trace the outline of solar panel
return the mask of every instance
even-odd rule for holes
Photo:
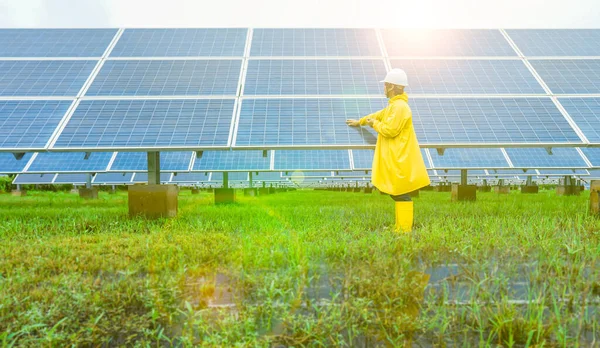
[[[0,101],[0,149],[14,149],[43,148],[49,140],[61,120],[72,103],[71,101],[49,101],[18,100],[4,101]]]
[[[118,29],[0,29],[0,57],[101,57],[116,34]]]
[[[17,173],[22,172],[24,168],[27,164],[33,154],[31,153],[27,153],[19,160],[16,159],[13,154],[9,153],[0,153],[0,173],[4,174],[11,173]]]
[[[508,34],[525,56],[600,56],[600,30],[596,29],[512,29],[507,31]]]
[[[600,98],[559,98],[559,101],[586,137],[591,143],[600,143]]]
[[[257,173],[252,173],[253,175],[253,181],[261,182],[264,181],[281,181],[286,179],[283,177],[281,172],[259,172]]]
[[[99,173],[94,177],[93,184],[123,184],[130,183],[134,173]]]
[[[13,181],[13,185],[24,184],[51,184],[55,178],[56,174],[52,173],[47,173],[45,174],[18,174]]]
[[[383,98],[371,99],[298,99],[245,99],[242,103],[237,134],[236,146],[318,145],[353,145],[375,144],[376,136],[373,131],[365,127],[349,127],[345,124],[345,120],[351,118],[358,118],[383,108],[387,104]]]
[[[111,152],[94,152],[90,154],[88,159],[85,159],[85,153],[77,152],[69,152],[65,153],[39,153],[33,161],[27,171],[30,172],[86,172],[105,171],[107,168],[113,153]]]
[[[305,172],[301,171],[287,171],[289,172],[285,172],[281,173],[281,177],[287,178],[288,177],[302,175],[300,176],[311,177],[332,177],[332,171],[309,171]]]
[[[197,57],[220,57],[243,56],[246,43],[247,29],[239,28],[215,28],[197,29],[192,28],[188,29],[126,29],[111,53],[111,57]]]
[[[523,168],[540,168],[563,167],[586,167],[588,166],[575,148],[552,148],[553,155],[549,155],[545,149],[541,148],[505,148],[506,151],[514,167]]]
[[[234,105],[234,100],[227,99],[191,100],[84,100],[79,105],[56,142],[55,148],[98,148],[177,147],[227,147]]]
[[[244,89],[244,95],[365,95],[370,94],[379,95],[383,93],[382,84],[379,82],[386,73],[386,69],[383,60],[379,59],[363,60],[249,60]]]
[[[600,169],[597,169],[593,170],[588,170],[590,174],[590,178],[600,178]]]
[[[194,171],[233,170],[270,170],[271,151],[267,155],[267,157],[263,157],[263,151],[205,151],[201,158],[196,158],[193,168]]]
[[[146,172],[141,172],[137,173],[133,173],[135,174],[132,179],[132,182],[137,183],[144,183],[148,182],[148,173]],[[168,183],[170,180],[172,173],[160,172],[160,177],[161,183]]]
[[[110,168],[111,171],[147,171],[147,153],[143,152],[119,152]],[[185,151],[183,152],[160,152],[160,169],[166,171],[188,171],[192,158],[193,152]]]
[[[298,28],[296,29],[254,29],[250,55],[255,56],[382,56],[376,33],[374,29],[306,29]]]
[[[417,60],[395,59],[390,61],[392,68],[401,68],[406,71],[409,77],[408,93],[429,94],[545,94],[544,90],[521,60],[442,60],[438,59],[428,60]]]
[[[494,176],[518,175],[530,174],[534,175],[537,174],[535,170],[530,169],[525,171],[522,169],[507,169],[500,168],[496,169],[489,169],[488,171],[489,175]]]
[[[228,175],[228,179],[230,182],[233,181],[248,181],[249,177],[248,172],[229,172]],[[221,172],[213,172],[211,177],[211,181],[223,181],[223,173]]]
[[[437,169],[437,172],[438,176],[443,177],[460,177],[461,175],[461,171],[459,170],[447,170]],[[468,170],[468,176],[485,176],[486,172],[484,170],[478,169],[474,169],[476,170]],[[465,168],[463,169],[467,169],[469,168]]]
[[[98,61],[86,60],[49,61],[45,60],[11,61],[13,60],[4,61],[0,60],[0,96],[20,97],[39,96],[76,96],[79,92],[90,75]]]
[[[382,29],[381,34],[389,57],[397,56],[444,56],[448,57],[453,56],[516,56],[516,52],[512,48],[503,36],[499,30],[477,29],[437,30],[424,30],[418,29],[414,30],[400,29]]]
[[[589,175],[589,173],[584,169],[547,169],[545,170],[538,170],[541,176],[542,175]]]
[[[596,167],[600,167],[600,148],[581,148],[582,151],[588,160],[591,162],[592,166]]]
[[[102,68],[87,92],[86,96],[189,96],[212,95],[236,95],[238,86],[242,61],[229,59],[227,60],[129,60],[107,61]]]
[[[496,144],[525,143],[529,144],[544,143],[580,143],[581,140],[554,104],[549,98],[456,98],[440,99],[426,98],[422,99],[414,98],[410,103],[413,113],[413,121],[420,145],[461,143],[476,144]]]
[[[372,163],[374,154],[374,150],[366,149],[360,149],[356,150],[352,150],[353,161],[354,165],[353,169],[366,169],[370,170],[372,167]]]
[[[546,83],[547,85],[554,94],[589,94],[600,93],[600,60],[579,59],[573,60],[566,60],[530,60],[531,64]]]
[[[175,173],[177,174],[172,177],[172,183],[194,183],[207,182],[209,177],[208,173],[188,173],[184,172],[182,173]]]
[[[350,166],[349,155],[347,150],[281,150],[275,152],[274,169],[279,170],[322,170],[327,169],[334,170],[351,169]]]
[[[504,156],[501,149],[493,148],[475,148],[471,149],[459,148],[450,148],[445,150],[444,154],[440,155],[435,151],[429,151],[435,168],[458,168],[462,169],[473,168],[489,168],[510,167]]]
[[[87,181],[87,174],[76,173],[72,173],[68,174],[66,173],[62,173],[64,174],[58,174],[55,179],[53,183],[56,184],[85,184]]]

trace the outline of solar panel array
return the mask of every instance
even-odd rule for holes
[[[600,146],[600,30],[412,30],[376,29],[0,29],[0,152],[63,151],[100,151],[81,167],[76,166],[81,152],[60,155],[39,153],[27,170],[22,161],[0,159],[2,172],[13,172],[53,170],[102,172],[105,164],[112,171],[145,171],[146,155],[119,153],[113,157],[112,151],[189,151],[173,165],[164,159],[162,169],[172,172],[194,170],[276,170],[369,169],[371,158],[377,135],[369,128],[350,128],[343,121],[369,114],[387,106],[380,81],[389,68],[400,67],[408,71],[410,83],[408,90],[415,128],[420,144],[426,147],[496,147],[492,150],[447,150],[443,157],[430,150],[431,167],[556,167],[585,168],[596,163],[586,153],[586,146]],[[265,158],[260,151],[248,151],[243,155],[227,155],[223,152],[205,151],[204,157],[195,158],[190,150],[233,150],[278,149]],[[583,149],[557,149],[554,156],[542,156],[545,150],[511,149],[516,146],[538,146],[543,147],[578,146]],[[352,148],[352,155],[333,155],[347,148]],[[537,154],[536,161],[526,162],[529,153]]]

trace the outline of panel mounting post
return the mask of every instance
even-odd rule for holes
[[[160,152],[147,152],[148,168],[148,185],[160,185],[161,180],[160,179]]]
[[[223,188],[229,188],[228,173],[229,172],[223,172]]]
[[[92,187],[92,183],[91,185],[92,179],[92,175],[91,173],[87,173],[86,176],[86,181],[85,186],[87,189],[91,189]]]
[[[252,188],[253,186],[253,173],[251,172],[249,172],[249,187]]]
[[[461,185],[467,185],[468,181],[467,178],[467,171],[466,169],[462,169],[461,172]]]
[[[526,186],[533,186],[532,177],[533,176],[527,176],[526,181]]]

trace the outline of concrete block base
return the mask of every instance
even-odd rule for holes
[[[76,188],[74,188],[70,190],[70,193],[75,194],[79,194],[79,190]]]
[[[580,195],[580,188],[579,186],[571,185],[566,185],[568,186],[562,185],[560,185],[556,187],[556,194],[559,196],[563,196]]]
[[[373,191],[373,189],[369,187],[365,187],[363,190],[363,192],[367,194],[371,194]]]
[[[131,185],[128,190],[129,217],[138,216],[143,216],[147,218],[176,217],[178,209],[178,193],[177,186],[172,184],[166,185]]]
[[[353,190],[353,192],[360,193],[361,192],[361,188],[357,187],[356,186]]]
[[[435,192],[451,192],[452,189],[450,185],[436,185],[434,189]]]
[[[11,193],[12,196],[22,197],[27,196],[27,191],[25,190],[15,190],[11,191]]]
[[[269,188],[259,188],[258,193],[259,191],[259,195],[267,195],[271,192],[269,192]]]
[[[600,215],[600,180],[592,180],[590,184],[590,213],[597,216]]]
[[[214,190],[214,200],[215,204],[225,204],[234,203],[235,201],[235,190],[231,188],[218,188]]]
[[[201,189],[196,188],[192,188],[191,190],[191,194],[199,194],[200,190]]]
[[[249,196],[254,197],[258,195],[258,191],[257,188],[245,188],[244,191],[244,196]]]
[[[483,192],[491,192],[491,186],[487,185],[485,186],[480,186],[478,187],[478,191]]]
[[[494,192],[498,194],[509,194],[510,192],[510,187],[508,186],[494,186]]]
[[[476,199],[477,185],[466,185],[452,184],[451,199],[453,201],[475,201]]]
[[[97,199],[98,197],[98,189],[94,187],[90,188],[81,188],[78,190],[79,194],[79,197],[85,199]]]
[[[277,188],[271,187],[269,189],[268,187],[269,193],[269,194],[273,194],[277,192],[276,189]]]
[[[536,185],[527,186],[529,185],[524,185],[522,186],[521,187],[521,193],[526,194],[537,194],[539,191],[539,187]]]

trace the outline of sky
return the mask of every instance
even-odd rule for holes
[[[384,27],[407,28],[600,28],[600,0],[392,0],[194,0],[0,0],[0,27],[42,27],[46,28],[57,27],[65,28],[74,27]]]

